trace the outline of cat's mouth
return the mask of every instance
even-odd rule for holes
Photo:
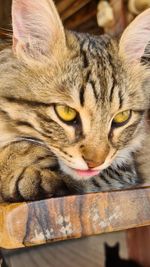
[[[83,177],[92,177],[99,174],[100,172],[100,170],[92,170],[90,169],[86,170],[74,169],[72,168],[73,171],[76,172],[77,175]]]
[[[100,170],[85,169],[87,170],[83,169],[74,168],[65,164],[63,160],[62,162],[59,158],[59,164],[61,169],[64,173],[68,174],[73,178],[78,180],[83,179],[88,179],[95,176],[99,174],[101,170],[99,169]]]

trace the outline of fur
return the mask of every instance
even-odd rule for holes
[[[0,172],[1,199],[6,201],[18,201],[36,199],[73,193],[94,192],[135,186],[143,182],[145,178],[141,166],[139,176],[137,166],[139,151],[146,139],[149,131],[146,121],[150,102],[149,86],[150,82],[150,71],[147,61],[140,61],[141,53],[137,58],[137,52],[132,51],[132,62],[126,50],[127,45],[131,46],[130,36],[132,33],[132,39],[137,39],[139,23],[142,32],[142,19],[136,21],[136,30],[130,26],[130,30],[123,35],[120,43],[106,35],[97,37],[86,34],[81,34],[64,30],[58,14],[51,0],[34,0],[30,1],[22,0],[13,0],[12,12],[13,26],[13,48],[2,49],[0,53]],[[77,111],[78,119],[74,124],[70,125],[61,121],[55,111],[54,106],[58,103],[69,106]],[[112,122],[115,115],[126,110],[132,110],[131,119],[121,127],[113,127]],[[75,170],[88,170],[88,162],[92,162],[95,171],[100,171],[99,175],[93,177],[78,175]],[[146,48],[147,44],[147,38],[144,45],[141,41],[141,49]],[[149,20],[144,20],[143,25],[149,24]]]

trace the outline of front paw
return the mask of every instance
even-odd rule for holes
[[[17,186],[18,196],[23,200],[33,200],[51,197],[56,196],[62,189],[65,186],[62,178],[61,177],[61,173],[58,171],[52,171],[49,169],[39,169],[33,166],[31,166],[26,169],[20,178]]]
[[[28,167],[27,167],[22,170],[17,170],[10,174],[9,178],[9,184],[7,179],[1,181],[1,187],[0,191],[1,193],[0,202],[18,202],[23,201],[38,200],[46,198],[59,196],[68,194],[68,190],[63,180],[63,175],[59,170],[59,166],[58,169],[54,171],[49,168],[39,168],[39,166],[32,165]]]

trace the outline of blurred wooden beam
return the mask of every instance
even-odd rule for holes
[[[4,248],[15,248],[27,246],[31,246],[55,241],[76,238],[114,231],[122,230],[145,225],[150,225],[150,187],[146,188],[142,188],[122,191],[91,194],[55,198],[44,200],[27,203],[5,204],[0,204],[0,246]]]
[[[70,17],[64,21],[65,26],[69,28],[70,29],[75,29],[79,26],[82,25],[88,21],[91,20],[96,17],[96,13],[97,3],[94,1],[90,2],[85,6],[86,7],[80,9],[80,10]]]
[[[60,15],[62,13],[67,9],[75,2],[77,1],[75,0],[62,0],[57,3],[56,1],[56,3],[58,12],[59,12]]]
[[[68,18],[74,14],[82,8],[92,0],[78,0],[76,1],[75,1],[66,9],[61,13],[61,17],[63,21]]]
[[[98,28],[96,17],[94,18],[93,19],[86,22],[81,25],[78,26],[78,28],[77,26],[75,30],[79,32],[87,32],[91,34],[100,35],[102,32],[103,34],[103,29],[99,27]]]

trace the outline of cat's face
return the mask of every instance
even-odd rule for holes
[[[97,38],[86,35],[75,34],[67,32],[65,38],[66,43],[65,47],[57,45],[54,49],[54,57],[50,58],[47,57],[47,62],[39,66],[23,65],[17,62],[18,69],[13,70],[14,74],[13,81],[10,83],[15,87],[16,97],[24,97],[24,104],[18,110],[15,106],[15,119],[26,120],[26,125],[22,123],[16,126],[22,135],[37,137],[49,147],[56,156],[63,170],[77,179],[88,178],[95,175],[112,164],[122,164],[129,156],[132,151],[135,151],[141,142],[144,132],[144,122],[145,110],[148,109],[149,101],[146,69],[139,64],[132,66],[119,56],[119,49],[117,44],[106,36]]]
[[[47,125],[52,132],[51,137],[54,138],[53,146],[50,140],[50,146],[52,150],[57,156],[61,165],[62,169],[76,178],[87,178],[110,166],[112,163],[119,164],[128,159],[130,152],[135,150],[140,145],[143,135],[144,113],[145,107],[148,103],[143,93],[143,81],[141,81],[139,70],[134,73],[134,80],[132,77],[132,70],[128,71],[118,57],[117,47],[114,48],[109,39],[95,39],[91,37],[82,35],[74,39],[74,47],[72,43],[71,49],[67,58],[64,57],[64,63],[61,67],[60,73],[54,77],[55,83],[55,87],[50,89],[54,96],[50,98],[51,105],[49,109],[49,113],[50,117],[53,121],[53,126]]]

